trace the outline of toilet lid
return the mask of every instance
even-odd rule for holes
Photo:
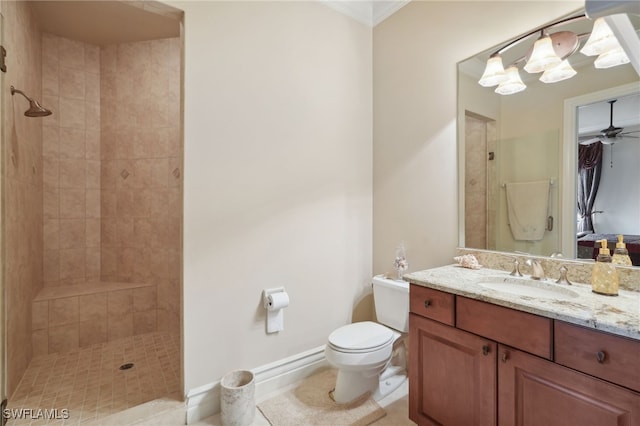
[[[374,350],[391,342],[394,334],[392,330],[380,324],[374,322],[366,321],[346,325],[337,329],[330,334],[328,340],[331,346],[339,350],[348,351],[361,351]]]

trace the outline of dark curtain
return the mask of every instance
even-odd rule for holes
[[[594,204],[600,181],[602,165],[602,142],[598,142],[588,145],[579,145],[578,189],[577,200],[578,216],[577,233],[594,233],[592,218],[593,204]]]

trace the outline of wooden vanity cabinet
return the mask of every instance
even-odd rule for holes
[[[420,425],[429,425],[580,426],[640,426],[640,395],[630,383],[635,383],[637,364],[628,364],[628,382],[615,380],[630,359],[637,360],[640,353],[640,342],[582,328],[571,330],[575,326],[535,315],[431,289],[427,293],[422,286],[411,285],[409,329],[410,342],[409,359],[409,418]],[[594,367],[586,368],[580,352],[591,353],[596,341],[607,355],[611,371]],[[554,362],[554,348],[562,360]],[[425,296],[440,303],[425,303]],[[570,331],[573,339],[562,340]]]
[[[497,345],[492,341],[414,314],[410,314],[409,331],[410,350],[409,359],[409,384],[410,390],[409,407],[410,419],[421,425],[496,425],[496,353]]]
[[[527,425],[590,426],[640,426],[640,395],[632,391],[512,348],[499,345],[498,352],[498,402],[498,411],[499,425],[523,426]]]

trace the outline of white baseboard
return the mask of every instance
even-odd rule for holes
[[[325,346],[323,345],[315,348],[269,364],[250,370],[254,373],[255,383],[255,396],[257,401],[263,396],[301,380],[313,374],[317,369],[328,366],[324,353]],[[192,389],[187,393],[186,400],[187,414],[185,423],[190,424],[220,412],[220,380],[212,383]]]

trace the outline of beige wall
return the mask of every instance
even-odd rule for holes
[[[371,29],[315,2],[175,2],[176,7],[185,10],[185,140],[184,319],[185,383],[186,390],[219,380],[224,373],[235,368],[254,368],[323,344],[332,330],[351,321],[353,310],[370,290],[371,266],[371,156],[372,120]],[[291,299],[284,315],[285,330],[278,334],[266,335],[262,289],[284,285]]]
[[[180,326],[180,286],[182,191],[182,150],[180,106],[180,41],[176,38],[105,46],[101,48],[102,110],[101,132],[102,186],[101,200],[102,224],[101,238],[102,254],[102,281],[156,283],[158,317],[139,318],[138,327],[133,320],[132,331],[141,326],[156,330],[171,331],[178,331]]]
[[[44,266],[44,283],[48,286],[99,281],[100,275],[100,62],[99,47],[49,34],[42,34],[42,68],[43,102],[54,114],[42,119],[43,136]]]
[[[7,395],[11,395],[32,357],[31,334],[31,301],[42,285],[42,223],[43,219],[42,182],[42,118],[26,118],[23,114],[30,104],[20,95],[11,96],[9,86],[13,85],[31,97],[38,99],[42,98],[40,43],[40,35],[27,2],[1,2],[4,19],[4,46],[7,50],[7,72],[4,76],[3,94],[6,126],[2,156],[4,164],[3,188],[6,206],[10,206],[6,211],[4,226],[4,248],[5,256],[4,275],[7,316],[6,326],[7,334]]]
[[[411,271],[451,263],[458,240],[457,166],[456,133],[457,101],[457,63],[490,47],[583,6],[584,2],[542,2],[538,1],[494,2],[475,1],[461,2],[413,1],[375,28],[373,32],[374,60],[374,182],[373,273],[386,272],[398,241],[405,241]]]

